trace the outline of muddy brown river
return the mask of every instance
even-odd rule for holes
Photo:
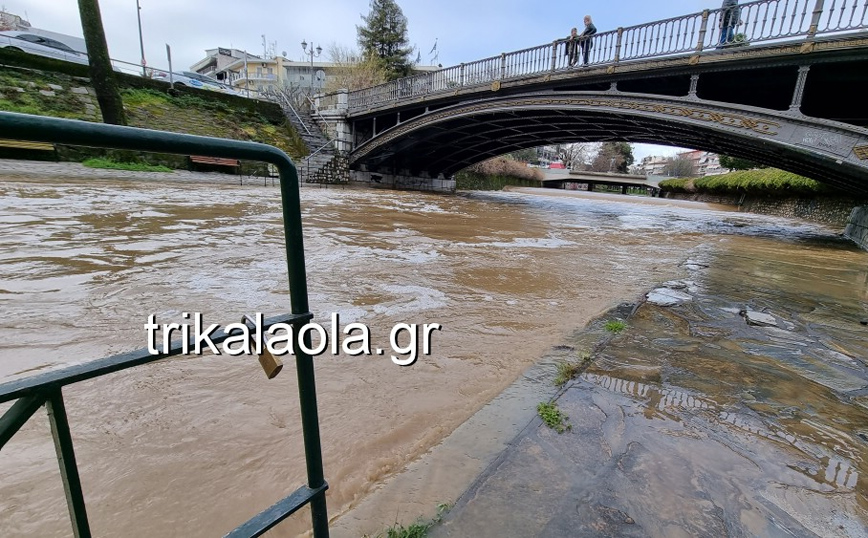
[[[599,313],[666,280],[684,277],[684,261],[700,252],[713,267],[719,253],[751,260],[753,248],[765,254],[754,269],[772,279],[792,279],[792,287],[858,310],[868,304],[868,254],[843,244],[834,230],[795,221],[734,213],[718,207],[666,205],[544,195],[533,191],[445,196],[410,192],[304,189],[302,197],[311,310],[324,326],[335,311],[344,323],[359,322],[369,326],[373,345],[388,346],[389,329],[397,323],[440,323],[443,329],[433,335],[432,352],[409,367],[396,366],[387,356],[359,357],[325,354],[315,360],[330,517],[339,519],[384,482],[441,441],[554,346]],[[144,347],[146,316],[181,323],[181,312],[201,312],[207,323],[237,322],[243,313],[281,314],[289,311],[279,195],[275,187],[109,181],[15,179],[0,182],[0,381]],[[304,466],[295,376],[291,368],[268,381],[255,358],[206,355],[167,360],[70,386],[64,392],[94,536],[211,536],[224,534],[304,483]],[[70,526],[47,419],[41,411],[3,448],[0,459],[0,536],[67,536]],[[816,261],[833,260],[839,277],[822,283],[777,269],[808,248]],[[853,478],[866,454],[866,444],[856,438],[853,464],[839,480],[861,484],[861,506],[865,504],[864,477]],[[304,517],[288,520],[271,534],[292,537],[305,530]],[[842,413],[841,407],[818,400],[817,412]],[[855,349],[844,329],[835,335],[843,349]],[[791,396],[804,402],[821,395],[807,390]],[[780,259],[768,260],[769,244]]]

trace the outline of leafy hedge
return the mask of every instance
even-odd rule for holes
[[[660,181],[659,186],[662,191],[679,193],[696,192],[692,179],[684,178],[674,178]]]
[[[691,179],[678,178],[661,181],[660,186],[663,191],[674,192],[691,192],[721,194],[747,193],[752,194],[812,194],[829,191],[828,187],[821,183],[789,172],[772,168],[736,171],[725,174]]]

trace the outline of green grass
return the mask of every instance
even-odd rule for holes
[[[538,404],[537,410],[539,415],[547,426],[553,429],[560,434],[571,429],[570,425],[565,422],[570,418],[561,412],[556,403],[542,402]]]
[[[94,168],[147,172],[174,172],[171,168],[163,166],[140,163],[117,162],[112,160],[101,158],[94,158],[84,161],[82,164],[87,167]]]
[[[607,331],[617,334],[623,331],[627,327],[626,323],[620,320],[608,320],[604,326]]]
[[[406,528],[402,525],[395,525],[379,535],[378,538],[424,538],[427,534],[431,526],[430,524],[422,523],[415,523]]]
[[[564,360],[559,362],[557,365],[557,375],[554,381],[555,386],[561,386],[568,382],[579,374],[585,366],[591,359],[589,354],[586,353],[581,355],[579,361]]]

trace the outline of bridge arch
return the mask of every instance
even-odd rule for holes
[[[702,100],[695,97],[675,98],[610,90],[601,92],[579,92],[547,91],[474,100],[438,109],[399,123],[357,146],[350,154],[351,168],[362,171],[409,175],[448,176],[471,164],[515,150],[556,143],[622,141],[687,147],[740,157],[800,174],[856,194],[868,194],[868,129],[834,121],[807,117],[796,111],[778,111]]]

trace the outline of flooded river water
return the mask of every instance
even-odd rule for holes
[[[517,192],[448,196],[403,192],[304,189],[302,197],[311,309],[323,325],[335,311],[344,323],[361,322],[371,328],[373,344],[387,344],[390,327],[397,323],[439,323],[444,328],[433,335],[432,354],[402,368],[387,357],[320,356],[315,361],[330,516],[337,517],[359,503],[368,493],[439,442],[549,350],[598,313],[661,282],[687,276],[683,261],[700,252],[709,265],[726,274],[725,255],[765,261],[745,270],[792,282],[793,293],[815,293],[854,312],[866,308],[868,254],[842,244],[833,230],[786,220],[740,214],[700,205],[700,209]],[[0,182],[0,314],[5,337],[0,344],[0,381],[146,346],[144,325],[150,313],[165,321],[181,322],[181,312],[202,312],[206,323],[234,323],[245,313],[280,314],[289,310],[279,197],[277,188],[117,181],[18,180]],[[94,535],[119,536],[220,536],[291,492],[305,480],[295,375],[290,368],[269,382],[254,357],[202,356],[163,361],[71,386],[64,391]],[[0,453],[0,536],[65,536],[70,528],[47,419],[39,412]],[[830,280],[778,270],[808,250],[818,265],[837,268]],[[844,328],[833,336],[843,352],[862,353]],[[288,521],[274,534],[293,536],[304,529],[303,521]],[[861,462],[866,444],[854,441]],[[835,307],[822,314],[835,319]],[[792,398],[814,398],[808,391]]]

